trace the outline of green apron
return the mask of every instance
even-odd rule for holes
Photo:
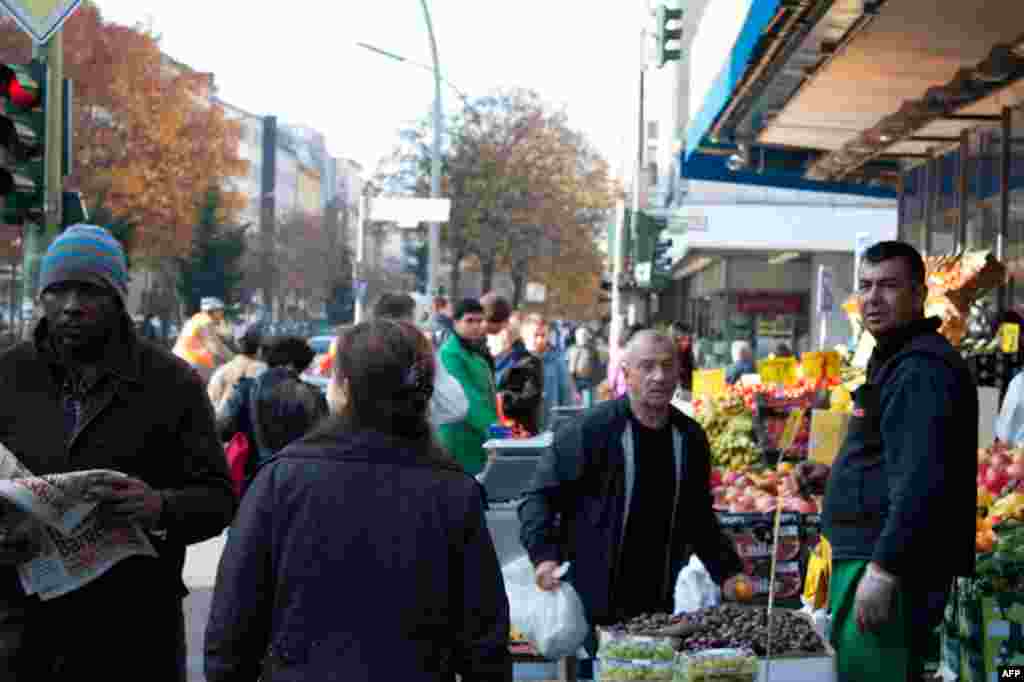
[[[830,585],[830,605],[832,617],[831,642],[836,651],[837,682],[920,682],[922,671],[920,658],[911,650],[913,641],[908,610],[901,593],[897,588],[891,618],[878,631],[861,633],[858,629],[854,603],[858,584],[869,562],[865,560],[834,560]]]

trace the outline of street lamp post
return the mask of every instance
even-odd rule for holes
[[[433,138],[431,172],[431,198],[438,198],[440,194],[442,104],[441,95],[441,73],[439,64],[436,40],[428,7],[427,0],[421,1],[430,42],[433,62],[435,87],[433,110]],[[440,222],[430,222],[428,229],[428,259],[427,296],[438,294],[438,285],[440,265]]]

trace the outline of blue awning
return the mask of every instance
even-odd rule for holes
[[[795,158],[792,171],[785,171],[774,169],[761,173],[750,170],[731,171],[727,166],[727,155],[717,154],[694,153],[687,158],[684,152],[680,152],[680,176],[687,179],[772,187],[788,189],[851,195],[885,199],[898,199],[898,193],[885,187],[846,182],[824,182],[805,179],[799,169],[801,158]]]
[[[686,146],[684,150],[684,159],[689,158],[703,141],[704,137],[728,102],[746,70],[759,38],[775,16],[782,0],[730,0],[734,2],[746,2],[750,5],[734,44],[708,90],[697,114],[692,117],[686,132]],[[699,61],[702,57],[714,59],[712,55],[695,55],[690,58]],[[717,30],[714,26],[706,27],[702,24],[699,30]]]

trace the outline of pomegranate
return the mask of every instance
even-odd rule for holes
[[[737,479],[741,475],[737,472],[732,470],[728,470],[725,474],[723,478],[723,483],[728,486],[734,485]]]
[[[987,473],[985,477],[985,483],[989,490],[995,495],[999,495],[1010,479],[1003,467],[998,467],[993,466]]]

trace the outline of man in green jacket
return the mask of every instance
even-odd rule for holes
[[[475,475],[482,471],[486,462],[486,454],[482,446],[487,439],[489,426],[497,422],[496,392],[491,367],[488,360],[481,354],[487,350],[481,348],[480,341],[485,334],[484,309],[476,299],[464,299],[457,304],[454,313],[454,333],[449,335],[439,351],[440,360],[449,374],[461,385],[469,404],[469,409],[464,420],[438,426],[438,440],[469,474]]]

